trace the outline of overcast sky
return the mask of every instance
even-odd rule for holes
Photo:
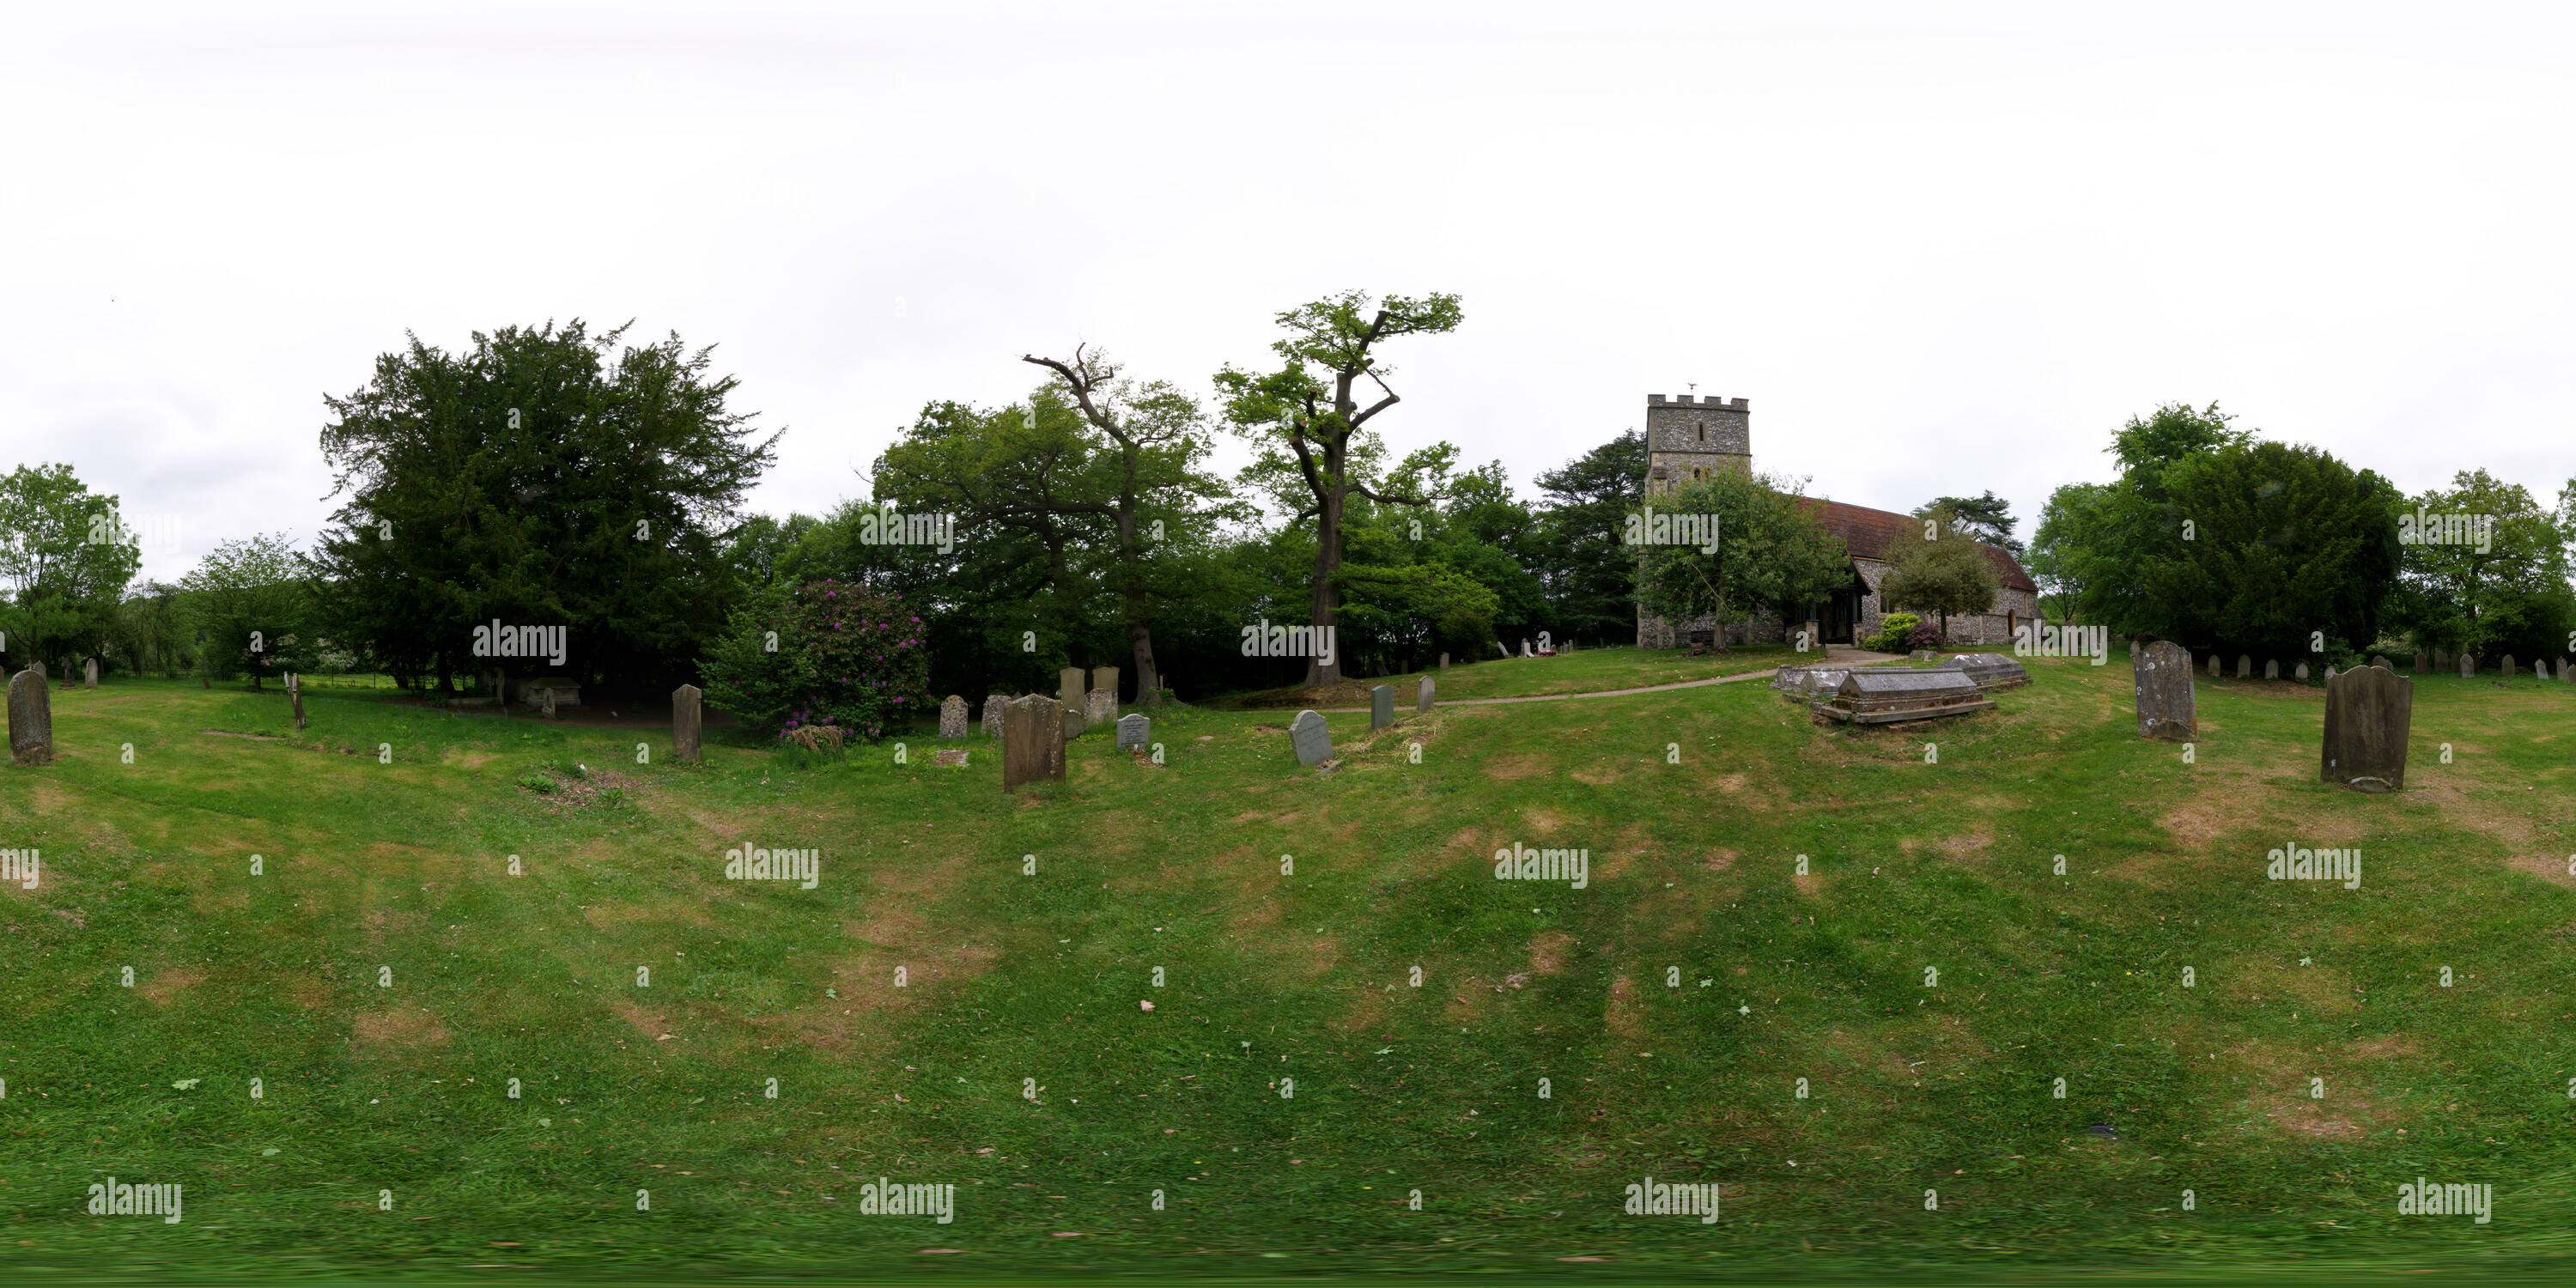
[[[146,574],[176,578],[217,539],[280,529],[307,544],[328,514],[322,395],[353,391],[406,330],[452,348],[476,329],[575,317],[713,344],[744,405],[787,433],[754,508],[816,512],[866,489],[862,471],[925,400],[1013,401],[1038,374],[1015,359],[1087,342],[1203,394],[1220,363],[1262,363],[1279,309],[1339,289],[1463,294],[1465,326],[1391,349],[1402,405],[1378,421],[1398,452],[1447,437],[1473,462],[1500,458],[1516,485],[1640,421],[1647,393],[1749,397],[1756,462],[1842,501],[1892,509],[1992,487],[2031,525],[2051,488],[2108,477],[2107,435],[2162,400],[2216,401],[2271,437],[2315,444],[2416,490],[2480,465],[2549,499],[2576,472],[2569,10],[2440,6],[2172,7],[2078,16],[2070,6],[1453,4],[590,5],[16,7],[0,60],[0,466],[57,459],[178,540],[147,547]]]

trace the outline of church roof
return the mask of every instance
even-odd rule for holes
[[[1888,549],[1901,537],[1920,538],[1922,519],[1912,516],[1817,498],[1799,498],[1812,511],[1822,508],[1821,521],[1827,530],[1844,541],[1851,557],[1889,562]],[[2009,551],[1987,544],[1983,550],[1996,569],[2005,588],[2036,592],[2038,588]]]

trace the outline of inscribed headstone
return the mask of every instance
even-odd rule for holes
[[[2267,659],[2264,665],[2264,680],[2278,680],[2280,676],[2277,659]]]
[[[2222,678],[2222,665],[2219,656],[2213,652],[2208,661],[2208,671],[2211,678]]]
[[[2157,641],[2142,649],[2134,669],[2136,709],[2139,737],[2180,742],[2196,736],[2196,712],[2191,655],[2187,649],[2172,641]]]
[[[1055,699],[1031,694],[1005,703],[1003,730],[1003,788],[1009,792],[1024,783],[1048,779],[1063,780],[1065,761],[1063,739],[1066,709]]]
[[[1119,686],[1119,668],[1112,666],[1103,666],[1092,669],[1090,688],[1095,691],[1107,691],[1111,696],[1111,701],[1114,707]]]
[[[2342,674],[2329,686],[2321,758],[2321,780],[2367,792],[2402,790],[2411,712],[2412,682],[2375,666]]]
[[[1120,749],[1144,749],[1150,744],[1150,718],[1140,713],[1127,715],[1119,719],[1116,728],[1116,747]]]
[[[1434,706],[1435,686],[1433,678],[1427,675],[1421,678],[1417,687],[1417,713],[1428,712]]]
[[[1331,759],[1333,748],[1324,717],[1313,710],[1300,711],[1290,727],[1293,748],[1302,765],[1313,767]]]
[[[41,664],[36,664],[12,677],[9,684],[7,713],[11,753],[18,763],[30,766],[48,764],[54,756],[50,717],[50,696]]]
[[[1371,688],[1371,729],[1388,728],[1394,723],[1394,700],[1392,686],[1378,685]]]
[[[2240,654],[2236,665],[2235,678],[2240,679],[2250,678],[2252,673],[2252,662],[2250,655]]]
[[[1062,742],[1069,743],[1088,731],[1089,723],[1081,707],[1079,704],[1072,706],[1061,706]]]
[[[2294,673],[2294,680],[2304,682],[2310,679],[2310,671],[2309,664],[2303,660],[2296,665]]]
[[[1447,652],[1443,652],[1440,656],[1439,663],[1439,669],[1444,672],[1449,668],[1450,662],[1450,656]]]
[[[1057,700],[1060,706],[1079,710],[1086,692],[1085,673],[1079,668],[1068,667],[1060,670]]]
[[[1008,699],[998,693],[987,696],[982,710],[981,729],[987,737],[998,739],[1002,736],[1004,712]]]
[[[968,765],[969,749],[957,748],[939,748],[934,751],[934,767],[951,767],[962,768]]]
[[[97,658],[91,657],[85,661],[84,687],[88,689],[95,689],[98,683],[99,673],[99,666]]]
[[[702,691],[695,685],[683,684],[674,690],[672,697],[673,707],[672,733],[675,759],[693,762],[701,759],[702,707]]]
[[[2507,679],[2513,678],[2516,673],[2517,661],[2513,654],[2507,653],[2501,658],[2500,667],[2502,676]]]
[[[2459,678],[2466,679],[2474,678],[2476,667],[2475,658],[2473,654],[2462,653],[2458,658],[2458,672]]]
[[[940,711],[938,737],[943,740],[962,739],[967,736],[967,705],[962,696],[952,694],[942,701]]]
[[[1084,722],[1087,726],[1094,727],[1111,722],[1117,715],[1117,702],[1115,687],[1092,690],[1085,695]]]

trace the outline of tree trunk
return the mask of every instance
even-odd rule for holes
[[[1336,624],[1338,594],[1336,577],[1341,559],[1339,536],[1343,498],[1340,488],[1334,486],[1323,500],[1318,517],[1318,547],[1311,605],[1311,619],[1319,649]],[[1306,688],[1325,688],[1338,684],[1343,677],[1341,644],[1335,631],[1330,661],[1312,655],[1305,683]],[[1329,477],[1339,478],[1338,452],[1328,454]]]
[[[1163,687],[1155,664],[1149,625],[1142,621],[1132,621],[1130,631],[1137,688],[1135,701],[1139,706],[1147,704],[1147,695]]]

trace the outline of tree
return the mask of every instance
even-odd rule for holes
[[[1238,433],[1265,445],[1262,464],[1281,471],[1292,463],[1306,494],[1290,523],[1316,520],[1316,544],[1309,619],[1319,633],[1337,624],[1345,510],[1354,494],[1382,504],[1427,505],[1430,498],[1385,493],[1369,486],[1354,468],[1353,439],[1372,421],[1401,400],[1384,381],[1392,371],[1376,355],[1381,342],[1415,334],[1442,334],[1455,330],[1463,318],[1458,295],[1435,293],[1419,299],[1389,295],[1372,310],[1369,295],[1351,290],[1280,313],[1276,320],[1289,334],[1271,346],[1285,363],[1278,371],[1263,376],[1226,366],[1214,379],[1225,400],[1225,416]],[[1306,687],[1325,687],[1340,682],[1342,654],[1337,650],[1330,660],[1310,659]],[[1365,377],[1382,396],[1363,408],[1355,385]]]
[[[20,466],[0,479],[0,583],[8,593],[0,624],[16,649],[34,660],[54,659],[59,669],[81,656],[98,654],[114,631],[123,594],[141,562],[136,540],[123,523],[116,496],[91,493],[66,464]]]
[[[2010,502],[1987,489],[1979,498],[1940,497],[1913,512],[1916,517],[1926,517],[1938,512],[1948,515],[1949,521],[1967,530],[1970,534],[1986,544],[2006,550],[2018,560],[2025,554],[2025,547],[2013,534],[2017,521],[2010,511]]]
[[[1539,474],[1535,481],[1551,503],[1540,515],[1531,568],[1545,589],[1551,612],[1568,637],[1601,640],[1634,633],[1636,618],[1634,562],[1620,545],[1626,516],[1643,505],[1643,481],[1650,461],[1645,436],[1632,428],[1557,469]]]
[[[378,357],[372,382],[347,397],[324,399],[337,418],[320,437],[345,503],[319,550],[334,634],[363,645],[402,676],[430,672],[445,686],[456,673],[511,664],[472,656],[472,627],[498,618],[506,625],[562,625],[570,631],[567,670],[621,689],[656,692],[690,673],[700,643],[721,629],[734,585],[721,548],[740,499],[771,459],[776,435],[756,440],[750,416],[727,406],[737,380],[711,375],[711,349],[686,350],[676,335],[651,345],[622,345],[623,327],[594,336],[578,318],[568,325],[476,332],[468,349],[450,354],[411,337],[407,349]]]
[[[228,679],[247,670],[257,689],[268,672],[296,668],[314,647],[310,598],[297,555],[283,534],[266,534],[219,543],[181,583],[193,624],[204,637],[199,666],[205,675]]]
[[[1641,513],[1630,555],[1636,559],[1639,601],[1646,611],[1676,622],[1709,615],[1724,623],[1767,609],[1790,621],[1850,580],[1849,556],[1843,541],[1824,529],[1820,508],[1803,497],[1804,481],[1720,469],[1652,502],[1658,516],[1714,516],[1714,540],[1662,542]]]
[[[795,587],[764,586],[731,616],[726,631],[711,643],[704,661],[709,697],[757,734],[777,734],[805,724],[839,727],[848,737],[874,739],[905,730],[929,705],[923,623],[898,596],[862,586],[826,580]]]
[[[2126,572],[2139,585],[2154,633],[2191,644],[2279,657],[2307,655],[2322,635],[2328,659],[2378,639],[2381,608],[2399,569],[2396,490],[2369,470],[2357,471],[2314,447],[2240,440],[2187,457],[2160,472],[2168,523]]]
[[[2396,625],[2415,631],[2420,640],[2465,652],[2520,651],[2526,656],[2567,651],[2564,638],[2576,625],[2576,593],[2569,586],[2569,561],[2564,535],[2555,515],[2541,508],[2524,487],[2503,483],[2481,470],[2456,472],[2451,487],[2430,489],[2405,501],[2398,518],[2402,573],[2390,616]],[[2466,523],[2444,523],[2448,516],[2460,516]]]
[[[1889,554],[1889,569],[1878,586],[1881,603],[1940,614],[1942,633],[1946,639],[1949,613],[1980,613],[1992,606],[2001,587],[2001,577],[1973,528],[1945,510],[1934,507],[1923,519],[1923,540],[1899,539]]]
[[[176,677],[182,669],[193,665],[193,652],[187,640],[193,626],[183,606],[179,587],[148,580],[135,588],[120,606],[114,642],[126,665],[139,674],[156,671],[167,677]]]

